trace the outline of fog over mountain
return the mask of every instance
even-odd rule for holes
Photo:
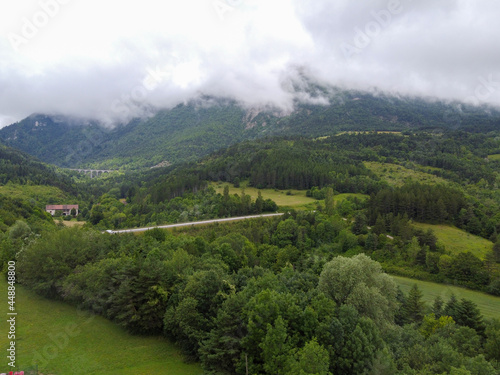
[[[21,2],[10,2],[0,5],[0,128],[35,112],[60,114],[98,119],[109,124],[125,121],[134,116],[147,114],[149,108],[173,106],[201,94],[234,98],[247,106],[275,106],[285,110],[292,110],[294,99],[326,104],[328,99],[308,96],[307,83],[314,82],[341,87],[464,101],[469,103],[498,105],[500,101],[500,53],[498,38],[500,31],[500,2],[493,0],[445,0],[441,1],[379,0],[364,2],[317,0],[313,2],[281,0],[194,0],[187,2],[130,1],[62,0],[28,0]]]

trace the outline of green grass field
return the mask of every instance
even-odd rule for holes
[[[473,235],[455,227],[444,225],[436,225],[420,223],[412,223],[416,227],[425,230],[429,229],[433,230],[439,242],[445,246],[446,250],[454,254],[461,252],[469,251],[471,252],[480,258],[483,259],[487,252],[492,250],[493,243],[481,237]]]
[[[453,293],[458,299],[465,298],[470,300],[477,304],[484,317],[489,318],[500,318],[500,298],[483,293],[455,286],[435,283],[396,276],[392,276],[395,281],[400,287],[403,292],[407,293],[415,283],[423,293],[423,299],[427,304],[428,307],[430,307],[438,295],[446,302]]]
[[[245,194],[251,195],[252,199],[256,199],[259,191],[260,191],[264,199],[272,199],[278,206],[289,207],[297,209],[307,209],[305,208],[315,209],[314,205],[315,199],[306,196],[306,190],[286,190],[263,189],[259,189],[247,186],[248,182],[245,181],[241,183],[239,188],[235,188],[234,185],[226,183],[212,183],[218,193],[223,194],[224,186],[229,184],[229,194],[236,194],[240,195],[243,187],[245,190]],[[287,195],[287,191],[291,191],[291,195]]]
[[[95,374],[118,375],[142,375],[149,374],[194,375],[203,374],[199,364],[186,364],[177,348],[162,337],[144,337],[130,335],[120,327],[101,317],[95,317],[84,314],[72,306],[43,298],[18,285],[16,285],[16,321],[16,362],[21,370],[26,366],[31,366],[34,359],[38,359],[40,373],[59,375],[91,375]],[[7,308],[7,286],[4,275],[0,275],[0,296],[1,306],[0,311],[6,318]],[[5,321],[0,327],[0,347],[6,354],[8,346],[7,327]],[[0,373],[8,370],[8,359],[3,355],[0,364]]]
[[[436,184],[440,183],[445,184],[450,184],[447,180],[431,174],[407,168],[400,165],[387,163],[371,162],[364,161],[364,165],[382,179],[386,181],[389,185],[398,187],[411,182],[418,182],[424,184]]]
[[[491,154],[493,155],[488,155],[488,159],[498,161],[496,160],[500,160],[500,154]]]
[[[216,190],[217,193],[223,194],[224,186],[229,185],[229,194],[241,194],[242,188],[245,188],[245,194],[251,195],[252,199],[256,199],[259,191],[260,191],[264,199],[272,199],[279,207],[288,207],[296,209],[308,209],[312,210],[316,209],[317,201],[313,198],[306,196],[306,190],[287,190],[263,189],[259,189],[247,186],[248,181],[244,181],[239,188],[235,188],[234,185],[220,182],[218,183],[213,182],[212,185]],[[346,193],[344,194],[339,194],[334,196],[334,202],[337,203],[349,198],[367,199],[369,196],[364,194]],[[291,191],[291,195],[287,195],[287,191]],[[319,202],[323,205],[323,200]]]

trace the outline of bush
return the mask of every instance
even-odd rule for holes
[[[487,290],[488,293],[493,295],[500,296],[500,278],[498,278],[494,280],[488,285]]]

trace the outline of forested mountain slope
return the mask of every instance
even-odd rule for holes
[[[24,185],[40,185],[53,186],[59,188],[64,191],[74,194],[76,193],[76,188],[74,182],[67,176],[57,172],[56,168],[43,163],[30,155],[18,150],[0,144],[0,186],[9,183]]]
[[[499,128],[500,112],[494,109],[467,106],[456,103],[433,102],[422,99],[393,97],[350,91],[331,90],[327,92],[316,88],[310,96],[328,98],[329,105],[296,103],[295,110],[289,113],[270,108],[258,108],[244,109],[232,100],[203,97],[169,109],[157,111],[151,118],[135,119],[128,123],[112,128],[100,127],[97,122],[64,118],[60,116],[33,115],[15,124],[0,130],[0,140],[11,146],[32,154],[43,161],[66,167],[75,167],[87,165],[109,168],[132,168],[149,167],[162,163],[176,163],[197,158],[244,140],[273,135],[300,135],[316,137],[333,134],[340,131],[367,130],[402,131],[422,129],[458,129],[481,132]]]

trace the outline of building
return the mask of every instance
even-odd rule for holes
[[[62,216],[71,215],[72,208],[73,210],[74,208],[77,216],[79,213],[79,206],[77,205],[46,205],[46,212],[50,213],[53,217],[56,213],[57,212],[61,212]]]

